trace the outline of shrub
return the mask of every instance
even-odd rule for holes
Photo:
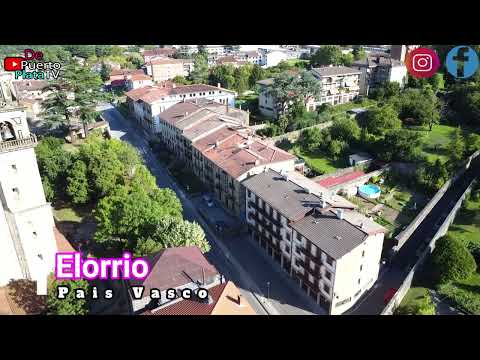
[[[426,293],[423,297],[398,308],[395,312],[395,314],[400,315],[436,315],[436,307],[431,298],[430,294]]]
[[[441,285],[453,281],[460,281],[465,279],[472,275],[476,269],[475,259],[462,242],[455,238],[447,236],[438,240],[434,251],[432,255],[432,262],[434,266],[437,279]]]

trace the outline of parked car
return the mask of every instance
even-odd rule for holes
[[[399,290],[395,288],[391,288],[385,293],[384,298],[384,304],[387,305],[396,293]]]

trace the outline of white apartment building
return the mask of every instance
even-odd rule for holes
[[[320,95],[315,102],[315,107],[325,103],[333,105],[342,104],[353,100],[358,97],[360,89],[360,77],[361,73],[359,70],[343,66],[330,66],[326,67],[314,68],[311,71],[314,77],[320,81],[321,90]]]
[[[265,68],[276,66],[282,61],[290,59],[294,59],[299,58],[299,54],[300,53],[284,49],[280,50],[259,49],[261,56],[260,61],[260,65]]]
[[[350,309],[361,296],[372,287],[378,277],[385,229],[355,210],[356,206],[338,195],[329,194],[328,190],[296,172],[280,172],[268,170],[242,181],[246,190],[246,218],[252,239],[271,256],[278,265],[292,277],[299,287],[329,314],[336,315],[341,314]]]
[[[407,69],[405,65],[402,61],[391,58],[389,54],[376,53],[378,54],[369,54],[365,59],[353,62],[352,67],[361,71],[360,80],[360,95],[368,95],[370,91],[378,86],[387,82],[397,82],[402,89],[405,85],[407,80]]]
[[[18,106],[12,100],[12,94],[6,95],[5,90],[11,86],[1,81],[0,92],[0,101],[3,105],[0,109],[0,214],[0,286],[4,286],[12,279],[26,279],[37,281],[37,291],[42,294],[46,294],[47,284],[47,275],[54,270],[55,258],[57,247],[54,232],[54,222],[50,204],[46,201],[34,150],[37,143],[36,137],[30,134],[24,109]]]
[[[355,69],[342,66],[333,66],[329,67],[313,68],[311,72],[315,78],[320,82],[320,97],[308,99],[306,106],[308,111],[313,111],[319,106],[325,103],[333,105],[342,104],[354,100],[359,95],[360,87],[360,78],[361,72]],[[273,78],[257,81],[257,85],[261,88],[258,100],[259,104],[259,109],[262,115],[276,119],[278,116],[278,105],[275,99],[271,95],[269,91],[274,82]]]
[[[126,93],[127,99],[127,104],[131,112],[143,127],[151,134],[159,133],[160,129],[159,114],[174,105],[186,100],[205,99],[211,100],[218,103],[234,107],[236,92],[222,88],[218,85],[217,87],[209,85],[201,84],[178,86],[173,84],[170,86],[148,86],[132,90]]]
[[[140,88],[147,86],[151,86],[153,85],[153,81],[151,77],[147,75],[143,74],[130,74],[125,76],[125,83],[127,91],[128,91]]]

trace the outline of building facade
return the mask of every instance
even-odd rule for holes
[[[371,90],[379,86],[388,82],[395,82],[399,84],[401,89],[405,86],[407,79],[407,69],[403,62],[393,58],[388,54],[370,54],[363,60],[355,61],[352,66],[361,72],[360,79],[360,95],[368,95]]]
[[[201,84],[180,86],[173,84],[167,85],[148,86],[132,90],[126,93],[127,99],[127,105],[130,111],[139,123],[152,135],[160,132],[160,124],[159,115],[171,107],[181,102],[199,99],[206,99],[223,105],[233,107],[236,96],[235,92],[219,87]]]
[[[36,137],[30,134],[24,109],[18,106],[15,101],[15,95],[11,93],[7,95],[5,89],[11,89],[11,84],[3,82],[0,87],[0,119],[0,235],[0,286],[6,285],[11,279],[26,279],[37,281],[37,291],[41,294],[46,294],[47,284],[47,275],[53,271],[57,247],[54,235],[54,222],[50,204],[46,201],[34,150],[37,143]]]
[[[247,112],[213,102],[197,100],[182,102],[160,114],[159,137],[169,150],[194,173],[204,185],[224,206],[231,213],[243,219],[245,210],[244,189],[241,183],[248,176],[263,171],[266,166],[278,169],[293,170],[295,165],[295,157],[273,146],[265,144],[252,135],[248,127],[249,116]]]
[[[385,229],[355,210],[355,206],[338,195],[330,194],[328,190],[295,172],[279,172],[267,170],[242,182],[246,189],[246,219],[252,239],[287,273],[292,277],[299,287],[329,314],[342,314],[354,305],[361,295],[370,289],[378,278]]]
[[[184,63],[182,59],[176,59],[170,58],[164,57],[166,58],[156,58],[146,63],[145,62],[145,66],[147,74],[151,76],[154,82],[160,82],[172,79],[178,76],[185,76],[189,74],[185,72]]]

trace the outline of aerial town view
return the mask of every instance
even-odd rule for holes
[[[480,45],[0,45],[0,315],[140,315],[144,316],[187,315],[480,315]]]

